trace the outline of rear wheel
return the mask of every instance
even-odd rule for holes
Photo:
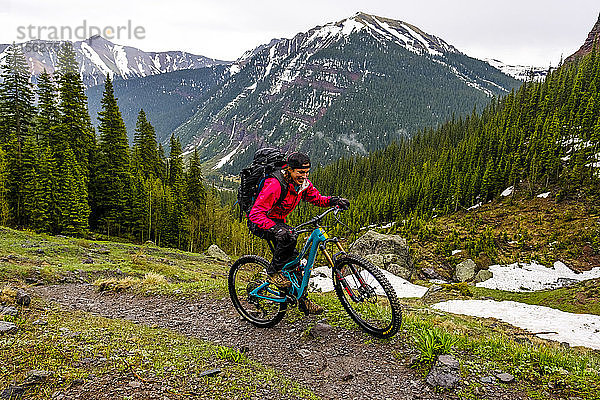
[[[353,320],[366,332],[378,338],[388,338],[396,334],[401,325],[401,308],[395,291],[381,270],[369,262],[357,256],[348,254],[337,259],[333,273],[333,280],[336,293],[343,306]]]
[[[252,255],[248,255],[242,257],[235,262],[230,269],[228,279],[228,288],[231,300],[234,306],[244,319],[259,327],[272,327],[283,319],[287,305],[285,302],[277,302],[252,295],[251,292],[262,285],[267,281],[266,267],[270,264],[267,260],[261,257]],[[275,297],[273,296],[285,297],[285,294],[273,286],[269,285],[258,293],[260,295]],[[267,292],[267,287],[270,291],[274,291],[274,293]]]

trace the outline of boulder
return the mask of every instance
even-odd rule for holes
[[[218,261],[229,262],[231,261],[231,258],[224,252],[215,244],[213,244],[207,249],[206,254],[210,257],[217,259]]]
[[[391,235],[381,234],[372,230],[370,230],[351,245],[349,252],[361,256],[365,258],[375,265],[405,279],[409,279],[414,271],[414,263],[411,256],[409,247],[405,239],[397,235]]]
[[[475,263],[472,259],[467,259],[457,265],[455,271],[454,275],[454,279],[459,282],[465,282],[473,279],[476,273],[477,267]]]
[[[475,276],[473,280],[476,283],[482,282],[492,278],[493,277],[493,273],[491,271],[487,270],[480,270]]]
[[[17,328],[16,324],[10,322],[0,321],[0,334],[8,334],[16,332],[18,328]]]
[[[461,378],[460,371],[460,362],[450,355],[440,355],[434,366],[426,377],[426,382],[430,385],[447,389],[453,389],[459,383]]]

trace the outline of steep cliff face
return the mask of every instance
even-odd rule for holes
[[[565,62],[570,62],[587,54],[591,52],[595,43],[597,46],[600,42],[600,14],[598,20],[592,29],[589,33],[587,38],[584,43],[580,48],[580,49],[566,59]]]

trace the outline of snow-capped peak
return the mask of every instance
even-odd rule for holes
[[[360,31],[367,32],[377,39],[389,41],[397,44],[417,54],[427,54],[439,56],[445,53],[458,53],[457,49],[439,38],[424,32],[417,27],[408,23],[359,12],[351,17],[337,22],[333,22],[317,28],[311,32],[311,38],[328,39],[337,38],[355,33]]]

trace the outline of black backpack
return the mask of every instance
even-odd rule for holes
[[[262,189],[265,180],[269,177],[275,177],[279,182],[281,186],[281,194],[274,207],[280,206],[288,191],[288,186],[280,170],[285,164],[285,157],[278,149],[272,148],[263,148],[256,151],[254,155],[253,161],[248,167],[243,169],[240,174],[240,184],[237,195],[238,203],[240,207],[240,213],[239,217],[241,222],[243,215],[248,216],[257,197]]]

